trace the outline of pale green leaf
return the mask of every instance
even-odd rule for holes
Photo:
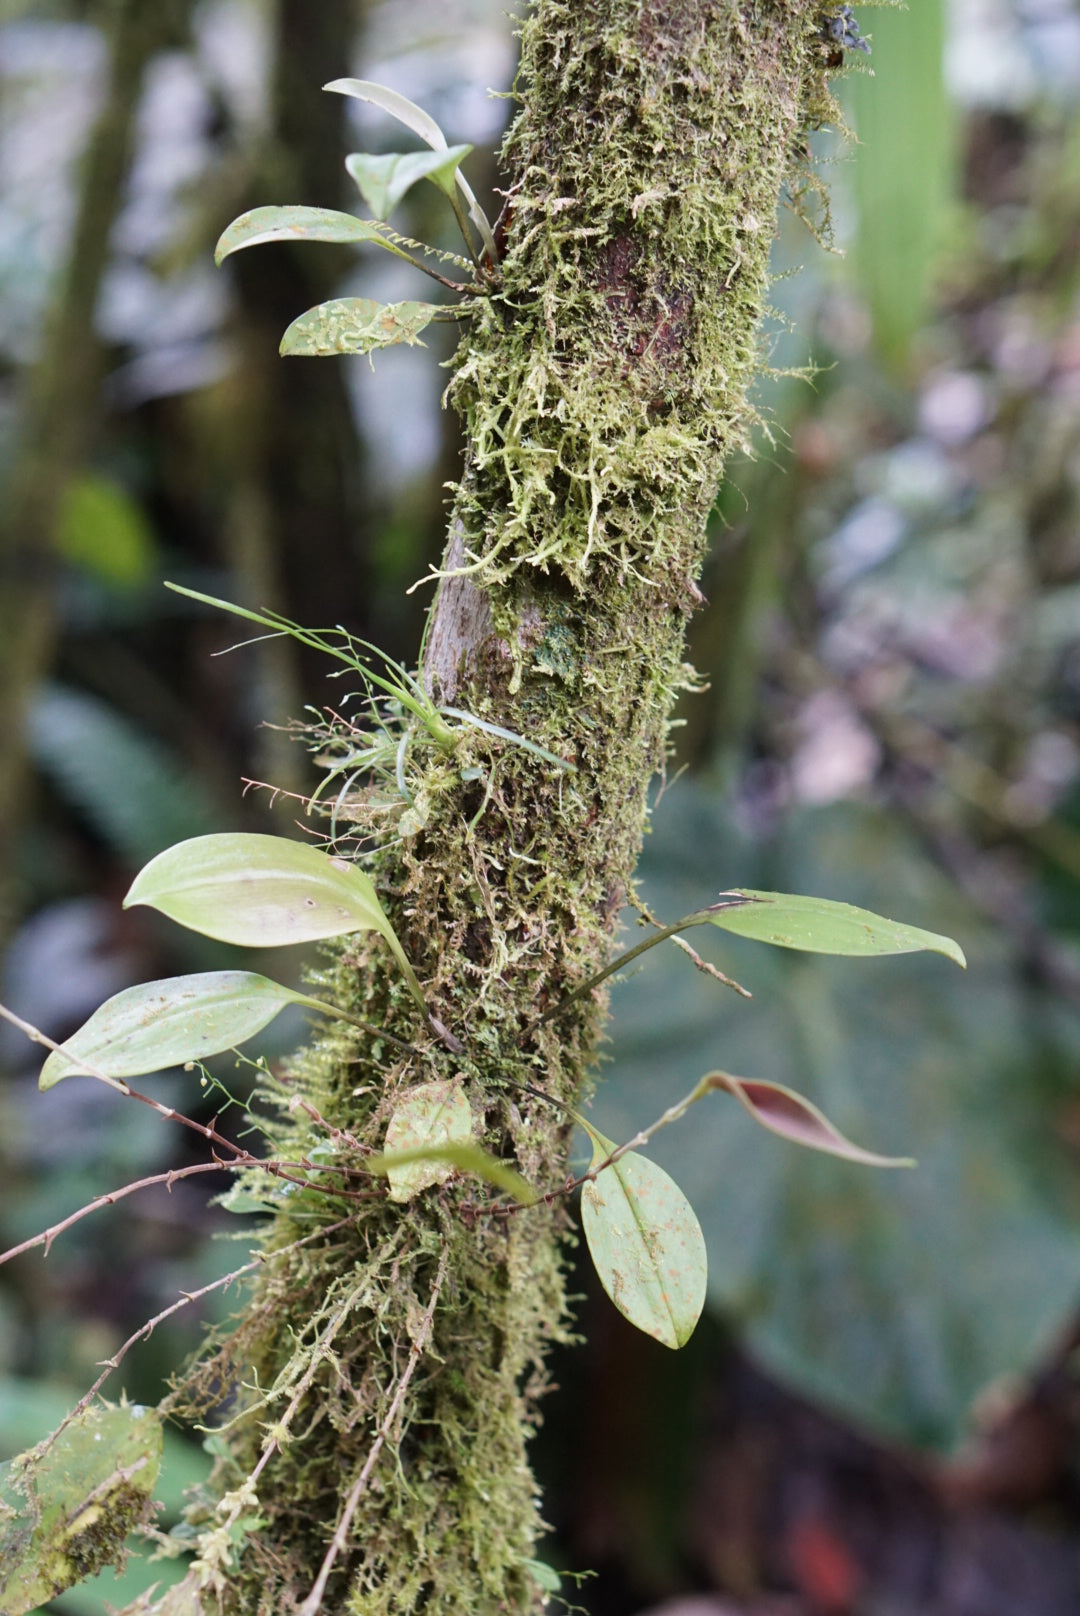
[[[310,1003],[307,998],[258,974],[235,970],[187,975],[144,983],[125,990],[108,1000],[65,1044],[65,1053],[54,1051],[43,1064],[38,1086],[45,1091],[66,1077],[95,1070],[118,1080],[159,1071],[185,1062],[201,1060],[238,1045],[262,1030],[288,1003]]]
[[[407,1150],[394,1151],[365,1158],[365,1170],[377,1175],[385,1175],[420,1162],[444,1164],[455,1170],[479,1177],[524,1206],[536,1204],[537,1197],[530,1185],[510,1167],[472,1141],[438,1145],[423,1145]]]
[[[712,1072],[705,1078],[711,1087],[732,1094],[763,1127],[791,1142],[860,1164],[885,1168],[915,1166],[912,1158],[892,1158],[866,1151],[845,1138],[828,1120],[820,1110],[792,1089],[760,1080],[741,1079],[723,1072]]]
[[[162,1456],[162,1426],[157,1414],[136,1406],[116,1408],[97,1406],[86,1409],[58,1433],[0,1468],[0,1616],[23,1616],[76,1583],[121,1560],[129,1531],[146,1519]]]
[[[371,929],[385,933],[389,925],[370,880],[358,867],[301,843],[266,834],[226,832],[192,838],[163,851],[138,873],[125,899],[124,908],[145,903],[199,933],[227,943],[256,947],[284,946]]]
[[[346,298],[332,300],[309,309],[292,322],[282,337],[279,351],[283,356],[314,357],[338,354],[361,354],[398,343],[417,344],[419,333],[438,315],[445,312],[436,305],[412,301],[386,305],[367,298]]]
[[[399,93],[377,82],[351,78],[341,78],[323,85],[323,90],[346,95],[376,106],[410,129],[431,148],[438,151],[448,150],[446,138],[436,121],[418,105]]]
[[[445,136],[435,120],[421,108],[404,96],[376,82],[344,77],[324,85],[325,90],[343,94],[378,107],[409,128],[433,150],[446,152],[449,148]],[[498,256],[490,223],[463,175],[457,170],[456,182],[493,263],[497,262]]]
[[[459,1081],[437,1081],[418,1086],[406,1095],[390,1117],[385,1140],[385,1154],[388,1160],[397,1154],[472,1142],[472,1115],[469,1102]],[[424,1189],[449,1179],[455,1166],[445,1159],[426,1156],[410,1162],[387,1167],[390,1199],[406,1203]]]
[[[603,1287],[618,1310],[639,1329],[674,1350],[684,1346],[692,1334],[704,1304],[707,1275],[706,1248],[698,1221],[688,1201],[673,1180],[650,1159],[630,1152],[602,1170],[582,1187],[582,1221],[590,1253]],[[592,1170],[596,1170],[617,1147],[590,1129],[593,1146]]]
[[[359,153],[346,157],[346,168],[356,184],[373,217],[380,220],[386,219],[406,193],[423,178],[428,178],[449,196],[454,192],[458,165],[473,149],[471,145],[463,145],[421,152],[374,155]]]
[[[892,955],[926,950],[942,953],[962,966],[967,965],[962,950],[952,939],[912,926],[901,924],[847,904],[820,898],[742,889],[720,894],[720,902],[704,913],[711,924],[738,935],[801,951],[849,956]]]
[[[391,241],[372,223],[338,211],[298,205],[260,207],[245,213],[232,222],[221,236],[215,249],[215,263],[220,264],[235,251],[260,244],[299,241],[350,244],[373,243],[412,263],[410,255]]]

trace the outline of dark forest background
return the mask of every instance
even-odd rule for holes
[[[721,495],[691,655],[708,688],[686,697],[641,874],[653,912],[679,916],[733,885],[821,893],[957,936],[971,961],[965,976],[931,958],[830,963],[715,937],[710,958],[756,994],[737,1001],[674,949],[619,987],[596,1122],[618,1140],[651,1120],[711,1065],[797,1086],[868,1147],[919,1158],[915,1173],[879,1174],[788,1148],[721,1104],[655,1148],[697,1208],[709,1241],[711,1314],[678,1357],[627,1328],[580,1270],[582,1347],[558,1359],[540,1446],[556,1566],[597,1572],[566,1597],[599,1616],[663,1607],[668,1616],[1069,1616],[1080,1610],[1080,128],[1080,10],[1074,0],[914,0],[910,10],[857,10],[874,49],[842,86],[852,140],[819,139],[835,251],[823,251],[794,209],[781,219],[760,418]],[[216,236],[243,208],[282,201],[357,208],[343,156],[396,144],[394,128],[318,86],[349,72],[386,81],[432,110],[452,140],[473,142],[473,186],[489,194],[516,60],[512,25],[498,0],[0,0],[0,1000],[56,1039],[71,1033],[105,997],[138,980],[230,963],[228,952],[119,904],[137,868],[176,839],[228,828],[312,831],[302,801],[319,776],[287,721],[338,699],[321,662],[287,639],[236,649],[229,621],[163,589],[165,578],[319,627],[339,623],[412,665],[431,586],[406,593],[438,560],[459,429],[440,405],[444,338],[363,360],[279,361],[276,342],[293,316],[329,295],[422,296],[405,268],[328,246],[277,247],[211,267]],[[193,1179],[136,1196],[0,1270],[0,1459],[40,1439],[141,1321],[235,1264],[249,1228]],[[0,1244],[14,1245],[115,1185],[192,1160],[184,1137],[85,1080],[39,1095],[40,1050],[0,1024]],[[108,1390],[150,1402],[199,1337],[199,1319],[183,1313],[132,1354]],[[139,1558],[125,1576],[69,1591],[55,1608],[95,1616],[176,1569]],[[451,248],[452,221],[432,186],[410,193],[402,229]],[[206,1466],[197,1433],[172,1432],[166,1457],[167,1510]],[[212,1115],[192,1073],[156,1078],[154,1092]],[[303,1036],[301,1017],[275,1026],[273,1056]],[[224,1059],[220,1081],[242,1096],[248,1069]]]

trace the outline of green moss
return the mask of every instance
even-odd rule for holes
[[[296,1161],[331,1137],[337,1166],[362,1167],[404,1091],[437,1077],[462,1076],[483,1141],[542,1188],[561,1185],[569,1130],[559,1103],[579,1100],[595,1067],[605,1006],[599,993],[538,1028],[535,1018],[584,983],[605,959],[641,846],[649,781],[663,762],[673,692],[686,681],[682,639],[724,456],[744,438],[777,201],[809,127],[829,113],[817,0],[542,0],[523,26],[522,107],[504,154],[513,179],[502,286],[476,320],[457,358],[449,397],[466,419],[469,453],[451,524],[465,559],[436,602],[445,625],[471,576],[485,608],[432,684],[452,683],[454,704],[528,737],[574,765],[562,772],[521,747],[475,731],[449,760],[421,735],[411,737],[414,802],[373,864],[385,904],[455,1050],[422,1020],[377,939],[352,942],[330,954],[317,986],[348,1010],[413,1045],[410,1050],[338,1024],[319,1036],[267,1096],[274,1152]],[[419,1336],[442,1253],[448,1274],[402,1410],[367,1486],[323,1607],[362,1616],[462,1616],[539,1608],[544,1600],[527,1567],[542,1525],[525,1446],[540,1411],[546,1349],[569,1331],[562,1267],[563,1203],[493,1216],[487,1191],[458,1178],[400,1207],[358,1176],[359,1202],[290,1193],[267,1236],[267,1260],[242,1320],[215,1344],[177,1396],[190,1407],[228,1409],[228,1456],[218,1463],[216,1515],[204,1515],[198,1578],[218,1611],[274,1613],[305,1597]],[[301,1246],[295,1242],[346,1216],[349,1223]]]

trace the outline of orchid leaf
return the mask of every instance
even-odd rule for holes
[[[366,298],[343,298],[329,301],[311,308],[291,323],[281,340],[280,352],[283,356],[318,357],[339,354],[361,354],[400,343],[416,345],[420,332],[435,318],[446,311],[435,305],[418,302],[407,302],[385,305]]]
[[[651,1160],[630,1151],[605,1168],[603,1164],[617,1147],[590,1128],[593,1150],[591,1171],[602,1170],[582,1188],[582,1218],[585,1235],[600,1281],[616,1308],[637,1328],[674,1350],[689,1341],[704,1305],[707,1275],[706,1248],[700,1227],[689,1202],[671,1178]]]
[[[370,930],[378,932],[389,944],[418,1003],[424,1006],[422,991],[368,877],[358,866],[305,844],[266,834],[233,832],[211,834],[184,841],[162,852],[139,872],[124,901],[124,908],[144,903],[203,935],[240,946],[277,947]]]
[[[65,1044],[64,1052],[54,1051],[45,1062],[38,1081],[44,1091],[71,1075],[102,1073],[117,1080],[147,1074],[190,1061],[202,1060],[238,1045],[262,1030],[290,1003],[311,1004],[308,998],[258,974],[234,970],[187,975],[136,985],[110,998]]]
[[[967,964],[961,948],[951,939],[913,926],[901,924],[848,904],[820,898],[743,889],[720,894],[720,902],[702,914],[712,925],[738,935],[800,951],[849,956],[892,955],[926,950],[942,953],[963,967]]]
[[[915,1165],[913,1159],[886,1157],[863,1149],[845,1138],[816,1107],[792,1089],[770,1082],[737,1078],[722,1072],[712,1072],[704,1079],[712,1088],[725,1091],[736,1097],[753,1118],[765,1128],[791,1142],[860,1164],[885,1168],[911,1167]]]
[[[463,144],[441,150],[374,155],[359,153],[347,156],[345,166],[375,219],[385,220],[409,190],[423,178],[429,179],[449,196],[455,189],[457,167],[473,149],[471,145]]]
[[[471,1107],[460,1083],[454,1080],[423,1084],[407,1093],[392,1115],[387,1128],[385,1144],[388,1160],[399,1152],[411,1152],[426,1148],[471,1143],[473,1127]],[[428,1157],[387,1167],[390,1200],[408,1202],[424,1189],[447,1180],[455,1169],[450,1161]]]
[[[232,222],[221,236],[215,249],[215,262],[219,265],[231,254],[241,249],[261,244],[298,241],[351,244],[373,243],[412,263],[410,254],[390,240],[375,224],[338,211],[300,205],[260,207],[245,213]]]

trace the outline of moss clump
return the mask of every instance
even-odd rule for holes
[[[565,1102],[580,1098],[597,1054],[604,1004],[588,994],[557,1020],[536,1022],[603,964],[641,845],[648,783],[663,760],[672,695],[684,680],[683,635],[724,456],[744,435],[777,201],[809,127],[829,111],[817,0],[541,0],[522,29],[521,111],[505,145],[510,184],[503,283],[462,344],[449,393],[468,425],[468,452],[428,649],[427,679],[436,696],[536,741],[572,766],[571,773],[479,730],[448,761],[433,754],[396,841],[369,865],[446,1038],[425,1025],[376,942],[337,950],[318,983],[344,1007],[411,1046],[340,1028],[320,1036],[272,1091],[274,1150],[293,1159],[331,1143],[335,1166],[361,1169],[403,1093],[435,1078],[462,1078],[480,1138],[542,1188],[558,1187],[565,1171]],[[401,1207],[363,1176],[324,1182],[364,1198],[286,1195],[266,1241],[267,1260],[245,1317],[208,1352],[180,1395],[203,1413],[217,1398],[231,1417],[193,1573],[207,1610],[269,1616],[308,1596],[343,1506],[381,1432],[389,1446],[369,1474],[323,1606],[358,1616],[476,1616],[537,1608],[545,1601],[527,1569],[541,1525],[525,1443],[538,1414],[547,1345],[566,1336],[561,1203],[504,1216],[475,1184],[456,1178]],[[384,1427],[410,1361],[408,1399]],[[423,1326],[445,1260],[429,1338]],[[415,738],[413,768],[429,754]]]

